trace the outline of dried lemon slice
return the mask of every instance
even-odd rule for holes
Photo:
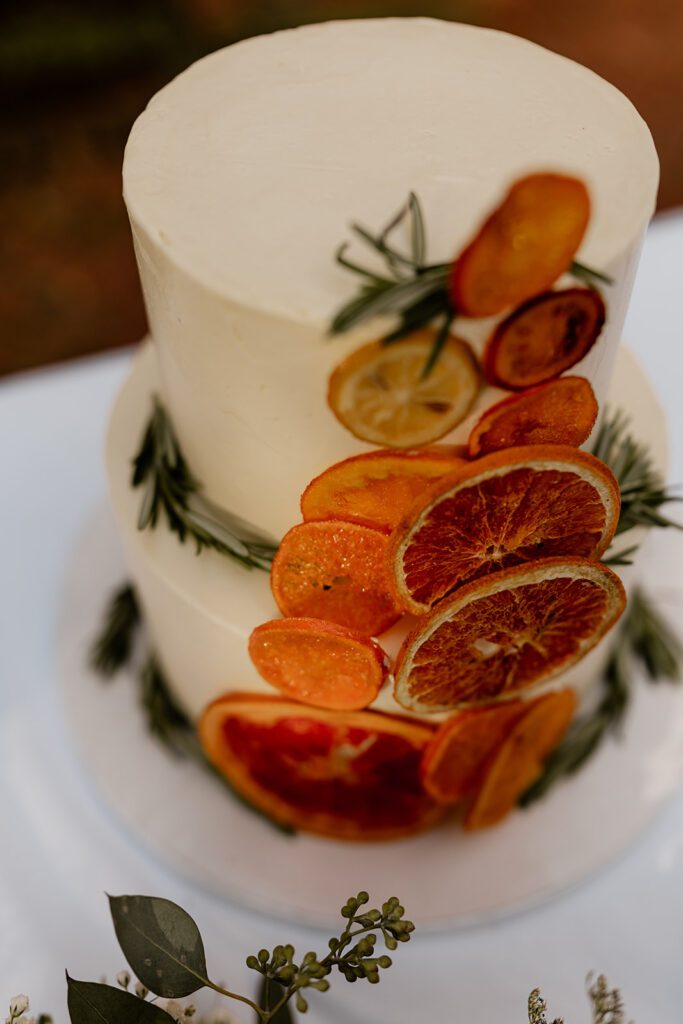
[[[425,329],[416,332],[405,339],[390,345],[374,342],[360,348],[339,365],[331,376],[328,395],[329,404],[339,421],[361,440],[388,447],[405,448],[426,444],[444,436],[465,418],[479,390],[479,375],[475,359],[468,345],[456,336],[449,337],[429,375],[423,380],[423,370],[436,340],[436,331]]]

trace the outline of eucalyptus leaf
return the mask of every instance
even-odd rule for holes
[[[118,941],[128,963],[141,982],[154,994],[168,998],[180,998],[191,994],[210,983],[208,979],[203,942],[198,928],[191,916],[178,905],[165,899],[136,895],[109,897],[111,912]]]
[[[273,1009],[281,999],[284,991],[281,985],[265,977],[262,977],[257,999],[258,1005],[263,1009],[269,1011]],[[285,1003],[270,1019],[269,1024],[293,1024],[294,1017],[289,1003]]]
[[[172,1024],[173,1018],[165,1011],[151,1002],[147,1002],[130,993],[108,985],[75,980],[67,975],[68,994],[67,1003],[71,1024]]]

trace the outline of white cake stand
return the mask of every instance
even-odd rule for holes
[[[337,921],[339,906],[353,890],[397,891],[408,906],[420,906],[421,927],[452,927],[477,922],[545,901],[603,867],[631,844],[680,785],[683,774],[683,689],[663,682],[655,686],[639,680],[621,741],[610,739],[578,776],[557,786],[547,798],[528,810],[516,812],[497,829],[468,835],[452,822],[417,837],[387,844],[349,844],[303,835],[285,836],[244,808],[197,764],[175,758],[147,734],[132,679],[121,677],[106,684],[89,669],[87,655],[109,593],[127,577],[109,511],[104,506],[91,517],[74,555],[63,596],[59,641],[60,682],[67,715],[88,774],[127,829],[155,853],[198,884],[231,901],[281,917],[321,926]],[[683,543],[669,531],[650,538],[651,557],[644,559],[644,584],[671,620],[683,624],[683,591],[668,582],[683,579]]]

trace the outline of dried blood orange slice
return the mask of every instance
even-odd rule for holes
[[[572,690],[564,690],[548,694],[529,704],[526,712],[512,728],[490,763],[481,786],[464,820],[465,829],[472,830],[489,827],[501,821],[517,804],[520,797],[541,773],[544,761],[562,738],[573,716],[577,700]]]
[[[434,367],[424,380],[422,374],[436,339],[436,331],[424,328],[391,345],[374,342],[361,347],[338,366],[330,378],[328,399],[331,409],[342,424],[364,442],[396,448],[411,448],[430,443],[448,433],[466,416],[480,387],[479,372],[474,357],[467,343],[450,335]]]
[[[390,667],[388,657],[376,642],[341,626],[313,618],[288,618],[264,623],[253,631],[249,640],[249,654],[256,668],[265,680],[289,697],[314,706],[336,710],[359,710],[366,707],[374,700],[387,676]]]
[[[463,315],[473,317],[493,316],[549,288],[568,269],[584,235],[590,216],[590,200],[585,184],[578,179],[558,174],[534,174],[517,181],[454,263],[451,281],[451,294],[454,307]]]
[[[339,838],[365,840],[391,839],[412,833],[433,824],[442,811],[426,794],[419,779],[419,768],[424,748],[432,733],[429,727],[400,718],[369,712],[333,712],[306,707],[284,699],[235,694],[217,700],[205,710],[198,727],[203,748],[214,765],[247,800],[273,818],[294,828]]]
[[[301,509],[304,520],[339,519],[376,527],[389,532],[399,523],[419,495],[424,492],[428,484],[447,475],[463,463],[463,456],[456,454],[456,448],[443,446],[443,451],[438,451],[435,445],[431,450],[401,451],[382,449],[353,457],[331,466],[309,484],[301,497]]]
[[[598,414],[598,406],[591,384],[584,377],[566,376],[510,396],[486,410],[471,432],[468,443],[469,455],[474,458],[502,449],[521,445],[556,444],[579,446],[587,440]]]
[[[602,462],[586,452],[564,445],[543,445],[512,448],[481,457],[435,485],[427,499],[392,534],[388,555],[393,569],[397,598],[405,609],[420,615],[462,583],[502,568],[543,557],[569,555],[597,558],[606,550],[616,529],[620,506],[619,486],[610,470]]]
[[[318,618],[341,625],[367,636],[382,633],[398,619],[400,612],[392,595],[386,556],[388,537],[381,531],[352,523],[337,521],[320,521],[300,524],[291,529],[281,542],[272,565],[271,586],[276,603],[285,616]]]
[[[491,383],[510,389],[526,388],[554,378],[584,358],[599,336],[605,321],[605,306],[598,292],[587,288],[572,288],[539,294],[515,310],[496,327],[486,345],[483,359],[485,375]]]
[[[518,700],[495,704],[488,707],[463,711],[451,718],[437,731],[425,750],[421,771],[423,784],[427,792],[438,802],[447,805],[456,803],[471,795],[480,783],[487,763],[525,711],[527,704]]]
[[[618,619],[625,606],[624,589],[618,577],[604,565],[579,558],[565,559],[545,559],[503,571],[468,584],[442,602],[408,635],[400,651],[395,669],[395,697],[402,706],[415,712],[444,712],[466,705],[514,695],[548,680],[571,666],[591,650]]]

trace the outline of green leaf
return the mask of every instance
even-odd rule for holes
[[[269,1011],[273,1009],[281,999],[284,991],[282,986],[265,977],[262,977],[257,1000],[259,1006],[263,1009]],[[293,1024],[293,1015],[289,1003],[285,1003],[270,1020],[272,1024]]]
[[[131,896],[109,897],[110,907],[117,939],[129,965],[142,983],[155,994],[167,998],[178,998],[186,996],[209,984],[202,938],[195,922],[179,905],[164,899],[137,895]]]
[[[165,1011],[151,1002],[147,1002],[130,993],[108,985],[79,981],[72,978],[67,974],[68,995],[67,1002],[71,1024],[169,1024],[174,1019]]]
[[[105,678],[110,678],[130,660],[137,629],[140,623],[140,612],[134,590],[129,583],[125,583],[113,594],[105,613],[103,625],[96,639],[91,652],[91,663],[94,669]]]

